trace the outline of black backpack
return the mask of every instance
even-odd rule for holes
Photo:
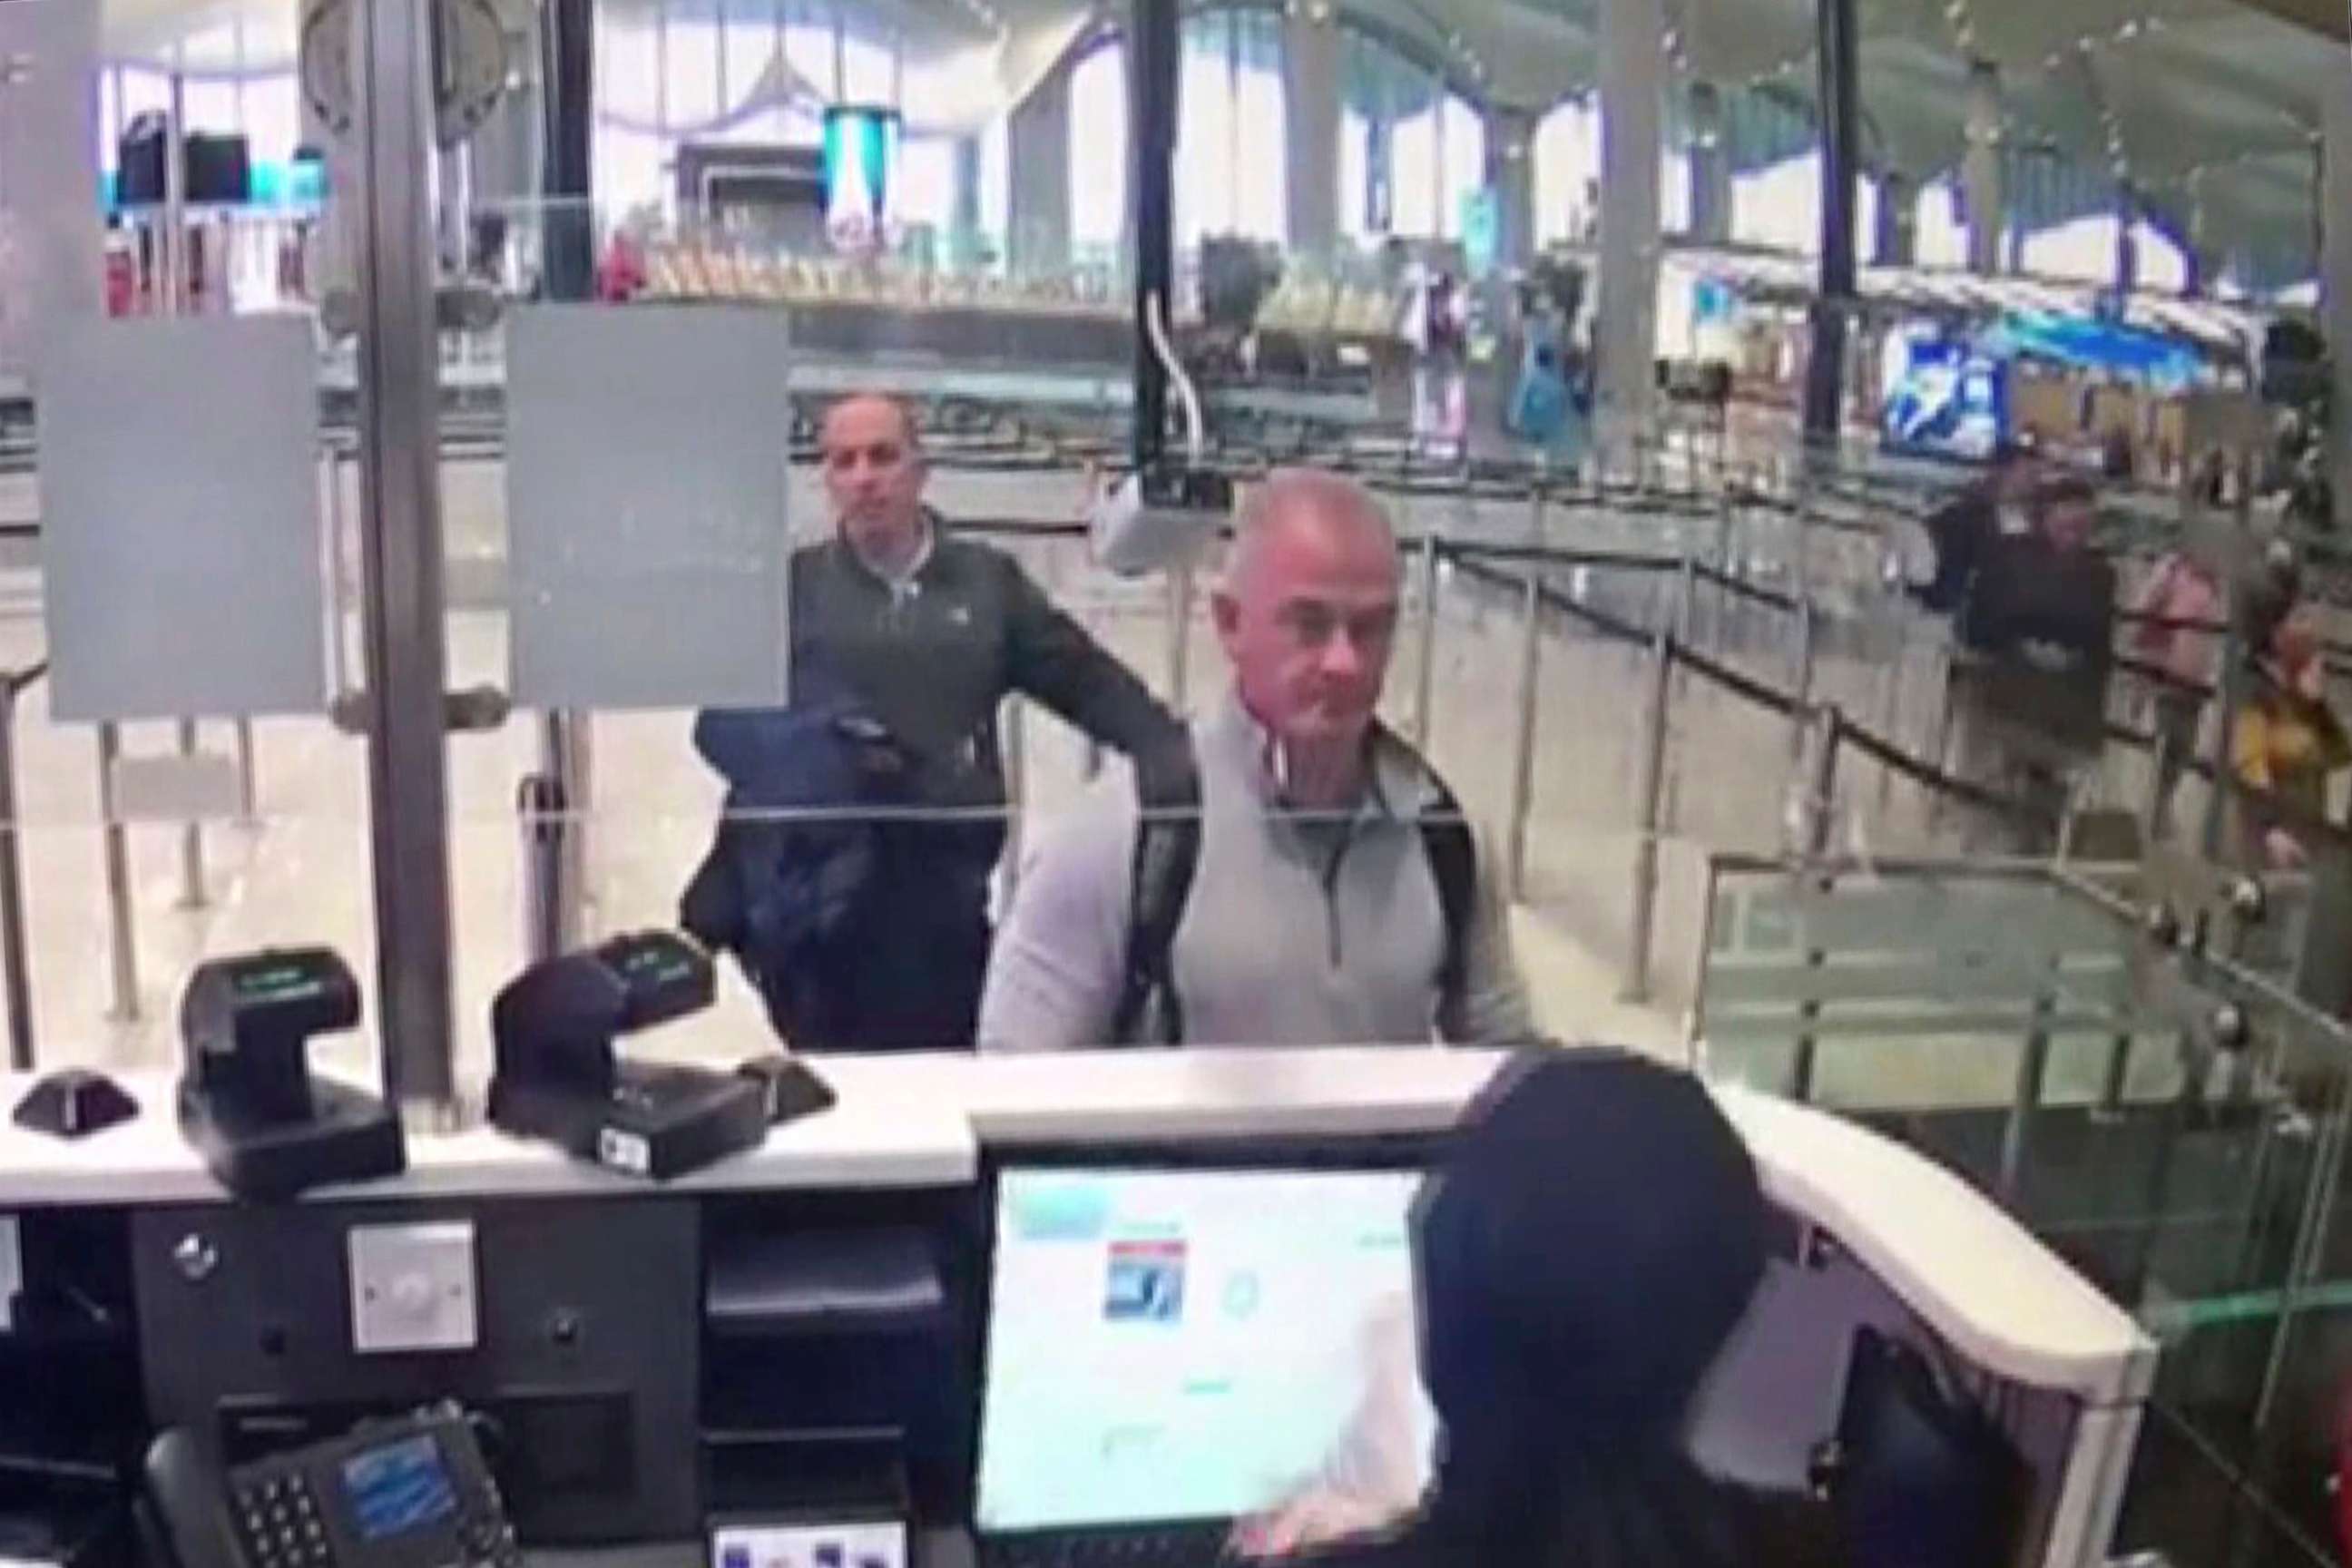
[[[1124,974],[1109,1035],[1113,1043],[1182,1044],[1186,1026],[1173,976],[1173,945],[1188,903],[1201,853],[1201,786],[1196,759],[1184,767],[1155,769],[1150,778],[1139,772],[1139,823],[1130,878],[1131,896]],[[1475,839],[1454,796],[1418,753],[1384,728],[1377,728],[1372,743],[1404,750],[1433,784],[1434,794],[1417,823],[1441,904],[1444,945],[1439,973],[1439,1019],[1456,1015],[1466,993],[1466,942],[1476,904],[1478,874]],[[1148,1013],[1153,1026],[1139,1034]]]

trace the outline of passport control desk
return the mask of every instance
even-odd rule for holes
[[[921,1522],[950,1527],[967,1512],[992,1177],[1025,1162],[1080,1158],[1137,1165],[1425,1151],[1497,1066],[1480,1052],[1330,1051],[828,1058],[819,1066],[841,1099],[833,1111],[775,1130],[761,1148],[661,1186],[628,1180],[484,1129],[411,1138],[405,1175],[267,1206],[228,1203],[176,1132],[166,1077],[131,1080],[139,1118],[76,1144],[0,1127],[1,1302],[15,1304],[0,1344],[0,1510],[12,1463],[102,1485],[158,1426],[188,1427],[233,1459],[441,1396],[488,1415],[514,1522],[527,1548],[592,1551],[635,1568],[698,1563],[710,1519],[831,1505],[887,1474]],[[1710,1392],[1696,1443],[1711,1467],[1761,1483],[1792,1485],[1837,1420],[1841,1381],[1857,1326],[1941,1347],[2002,1424],[2031,1474],[2020,1563],[2064,1567],[2104,1561],[2154,1372],[2156,1346],[2126,1316],[1959,1180],[1871,1132],[1783,1100],[1724,1090],[1788,1227],[1782,1257]],[[926,1537],[926,1568],[965,1559],[953,1530]],[[26,1085],[0,1076],[10,1104]]]

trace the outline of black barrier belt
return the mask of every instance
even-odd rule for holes
[[[1849,744],[1881,764],[1937,793],[1951,796],[1986,810],[2048,825],[2047,815],[2026,804],[1954,775],[1915,758],[1872,732],[1849,722],[1840,728],[1841,743]]]
[[[1730,592],[1738,596],[1792,614],[1800,608],[1800,602],[1796,596],[1754,584],[1715,567],[1694,561],[1693,572],[1696,578]]]
[[[1671,639],[1668,647],[1675,661],[1749,701],[1768,709],[1783,717],[1793,718],[1801,709],[1794,698],[1776,689],[1761,680]]]
[[[1552,585],[1538,582],[1538,602],[1545,607],[1580,621],[1609,637],[1637,645],[1648,644],[1653,637],[1636,624],[1580,602]],[[1460,547],[1441,547],[1463,574],[1491,587],[1523,591],[1527,580],[1481,560],[1473,559],[1469,552]]]

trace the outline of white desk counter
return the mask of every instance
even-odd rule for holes
[[[922,1091],[902,1073],[867,1090],[859,1073],[845,1063],[840,1075],[826,1071],[842,1094],[834,1111],[772,1131],[762,1147],[667,1184],[660,1190],[705,1191],[961,1186],[976,1177],[979,1152],[969,1122],[952,1095]],[[52,1205],[141,1205],[216,1200],[225,1195],[175,1125],[173,1076],[158,1073],[121,1079],[142,1109],[137,1119],[87,1139],[64,1142],[0,1121],[0,1209]],[[643,1192],[649,1184],[570,1159],[551,1145],[508,1137],[485,1124],[451,1134],[409,1133],[406,1173],[397,1178],[319,1190],[317,1195],[335,1198],[497,1197]],[[13,1107],[32,1080],[0,1074],[0,1114]]]
[[[1313,1051],[1135,1052],[982,1058],[939,1055],[831,1058],[817,1065],[841,1099],[833,1111],[775,1130],[762,1147],[669,1184],[669,1191],[728,1191],[953,1186],[975,1180],[983,1146],[1012,1155],[1024,1146],[1413,1134],[1444,1130],[1502,1060],[1475,1051],[1335,1049]],[[1754,1151],[1768,1190],[1780,1206],[1825,1228],[1912,1309],[1987,1370],[2105,1405],[2143,1396],[2152,1377],[2155,1346],[2134,1322],[1998,1208],[1936,1164],[1832,1114],[1736,1089],[1721,1099]],[[140,1118],[86,1141],[61,1142],[0,1121],[0,1209],[63,1204],[131,1205],[215,1199],[222,1194],[174,1126],[170,1077],[149,1074],[125,1082],[142,1107]],[[450,1135],[411,1134],[405,1176],[322,1194],[344,1198],[493,1197],[647,1191],[646,1186],[480,1126]],[[0,1076],[0,1105],[14,1106],[28,1080]]]

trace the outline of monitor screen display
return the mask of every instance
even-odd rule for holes
[[[1000,1182],[981,1431],[977,1523],[987,1533],[1250,1517],[1336,1476],[1409,1505],[1427,1480],[1436,1424],[1420,1384],[1409,1226],[1419,1172],[1117,1171],[1007,1171]]]
[[[1970,341],[1928,331],[1890,334],[1884,370],[1883,441],[1890,448],[1974,459],[1987,458],[2008,435],[2009,416],[2005,365]]]
[[[366,1542],[387,1540],[448,1518],[457,1510],[457,1494],[436,1443],[429,1435],[418,1435],[360,1453],[342,1463],[342,1481],[360,1538]]]

